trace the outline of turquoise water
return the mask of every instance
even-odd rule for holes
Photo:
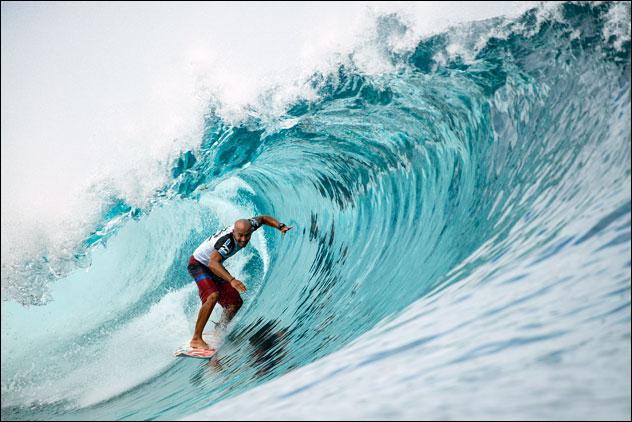
[[[601,418],[630,419],[630,41],[606,36],[614,5],[563,5],[556,19],[531,11],[513,21],[497,19],[463,25],[458,53],[452,49],[454,33],[446,32],[422,40],[413,51],[388,53],[397,70],[368,77],[347,64],[332,74],[315,74],[311,80],[319,98],[299,101],[273,122],[254,118],[235,127],[209,112],[201,145],[173,163],[170,180],[147,209],[133,209],[115,197],[101,224],[77,251],[74,264],[84,267],[61,276],[51,287],[52,302],[41,303],[36,287],[52,276],[34,262],[24,270],[28,280],[2,307],[2,419],[98,419],[253,418]],[[173,358],[170,353],[190,338],[199,305],[196,288],[186,271],[187,258],[205,237],[233,219],[266,213],[296,227],[283,238],[267,227],[257,232],[248,248],[232,259],[227,268],[248,286],[242,307],[215,362]],[[377,26],[387,32],[404,25],[395,16],[383,16]]]

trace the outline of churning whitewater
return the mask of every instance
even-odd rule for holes
[[[566,3],[532,9],[515,18],[497,18],[465,23],[419,40],[412,49],[393,48],[387,40],[408,33],[407,21],[392,13],[377,17],[374,45],[389,62],[388,70],[368,74],[352,52],[332,72],[314,72],[307,81],[312,95],[296,99],[277,116],[254,114],[236,123],[223,117],[212,99],[205,117],[203,138],[168,165],[169,179],[143,208],[112,195],[91,234],[62,258],[40,257],[2,266],[2,419],[320,419],[395,418],[436,419],[630,419],[630,3],[598,3]],[[237,219],[270,214],[295,228],[282,238],[272,230],[258,229],[248,247],[226,264],[229,271],[248,286],[243,305],[217,355],[217,361],[173,358],[172,351],[190,339],[199,307],[196,285],[185,270],[189,255],[207,236]],[[262,93],[261,102],[273,101],[274,91]],[[210,318],[217,322],[220,308]]]

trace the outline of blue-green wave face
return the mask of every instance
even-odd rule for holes
[[[277,119],[253,119],[234,127],[210,112],[199,148],[186,152],[171,168],[171,179],[156,196],[152,208],[134,209],[116,200],[93,235],[76,251],[76,261],[87,268],[70,272],[49,286],[51,301],[43,300],[34,285],[51,277],[41,262],[21,271],[31,284],[20,284],[2,307],[2,419],[173,419],[204,410],[207,417],[297,416],[312,403],[324,405],[323,416],[388,417],[379,404],[395,406],[391,417],[589,417],[630,418],[630,69],[629,4],[598,4],[563,4],[553,19],[533,10],[513,21],[497,19],[470,24],[421,40],[413,51],[387,53],[395,71],[368,76],[346,63],[330,74],[315,74],[310,81],[318,99],[299,100]],[[293,227],[284,237],[268,226],[256,231],[249,246],[226,263],[229,270],[249,287],[242,306],[214,363],[173,358],[170,353],[190,339],[199,307],[197,290],[186,269],[188,257],[203,239],[235,219],[268,214]],[[614,8],[627,10],[627,37],[608,36]],[[386,32],[405,27],[395,16],[384,16],[377,25]],[[219,307],[210,319],[218,321]]]

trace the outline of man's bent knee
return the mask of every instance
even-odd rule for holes
[[[240,297],[239,299],[230,305],[229,306],[228,308],[233,312],[237,312],[239,310],[243,303],[243,299],[242,301]]]
[[[228,312],[232,314],[236,313],[240,308],[241,306],[241,304],[234,304],[229,306],[228,306],[226,310]]]
[[[211,304],[215,304],[219,298],[219,294],[218,292],[214,292],[210,294],[209,294],[206,299],[204,303],[205,306],[210,306]]]

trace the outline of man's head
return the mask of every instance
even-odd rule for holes
[[[250,221],[246,219],[242,219],[235,221],[234,225],[233,236],[235,240],[242,248],[246,246],[250,240],[252,232],[252,227]]]

